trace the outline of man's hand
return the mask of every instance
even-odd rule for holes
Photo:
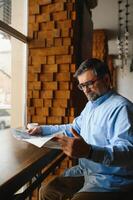
[[[39,135],[41,132],[42,131],[40,126],[30,129],[28,129],[27,132],[31,135]]]
[[[79,158],[83,157],[85,157],[83,158],[88,157],[88,156],[90,152],[90,145],[86,143],[82,137],[72,128],[72,130],[71,131],[74,137],[71,138],[67,136],[62,135],[60,136],[61,135],[56,136],[56,140],[60,143],[62,149],[65,154],[71,157]]]

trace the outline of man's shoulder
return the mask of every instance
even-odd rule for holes
[[[130,100],[123,96],[115,92],[110,96],[109,101],[110,101],[112,105],[117,106],[129,106],[133,107],[133,104]]]

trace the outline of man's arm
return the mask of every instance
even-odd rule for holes
[[[120,106],[122,107],[118,109],[118,111],[114,114],[115,116],[111,118],[113,118],[111,126],[110,124],[109,136],[110,134],[109,143],[107,146],[103,147],[92,145],[92,151],[91,160],[95,161],[93,162],[97,162],[110,166],[125,166],[129,165],[129,163],[133,162],[133,111],[127,106]]]
[[[34,135],[38,134],[45,135],[50,135],[56,132],[64,131],[62,132],[66,133],[64,134],[70,137],[74,137],[73,136],[71,132],[71,128],[74,128],[80,135],[80,128],[82,121],[82,113],[77,117],[75,118],[72,124],[55,125],[41,125],[32,129],[29,129],[28,132],[29,134]]]
[[[115,116],[114,127],[114,133],[112,137],[111,139],[110,137],[110,143],[108,146],[102,147],[89,144],[87,144],[81,136],[74,130],[72,130],[72,133],[74,137],[71,138],[66,136],[62,136],[57,138],[61,145],[62,149],[64,153],[71,157],[82,158],[86,158],[99,163],[109,166],[124,166],[129,165],[129,163],[133,162],[133,127],[132,118],[129,114],[126,107],[122,107],[117,114],[117,119]]]

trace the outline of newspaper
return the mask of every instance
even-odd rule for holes
[[[57,135],[61,134],[65,134],[62,131],[58,132],[53,133],[55,134],[43,136],[39,135],[30,135],[27,131],[27,129],[21,128],[12,128],[11,130],[13,134],[13,135],[16,139],[28,142],[40,148],[40,147],[44,146],[49,148],[53,148],[60,149],[60,146],[58,142],[54,141],[50,140]]]

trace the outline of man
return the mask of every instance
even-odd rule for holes
[[[76,118],[72,124],[60,125],[45,125],[29,130],[29,134],[36,134],[40,133],[44,135],[47,134],[51,134],[57,131],[63,130],[66,135],[55,137],[59,142],[64,153],[71,157],[79,158],[79,164],[65,171],[64,174],[56,178],[41,190],[41,199],[46,200],[63,200],[69,198],[73,200],[95,200],[100,198],[105,199],[119,199],[119,192],[130,191],[133,186],[133,105],[130,101],[113,91],[110,86],[110,74],[107,65],[98,59],[89,59],[84,61],[77,70],[75,74],[79,82],[78,88],[83,91],[89,101],[80,115]],[[109,196],[105,195],[112,194]]]

